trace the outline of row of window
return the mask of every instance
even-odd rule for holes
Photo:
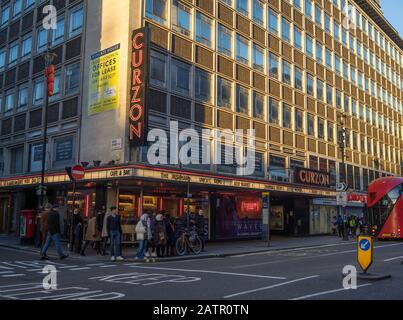
[[[12,4],[8,4],[2,7],[1,10],[0,23],[0,27],[2,27],[6,26],[9,22],[19,18],[23,12],[23,8],[26,12],[33,8],[35,4],[35,0],[14,0]]]
[[[26,109],[31,106],[35,107],[43,105],[43,99],[46,93],[44,83],[44,77],[39,77],[41,78],[34,79],[31,88],[28,83],[21,84],[18,88],[9,90],[4,93],[4,96],[0,95],[0,107],[5,116],[12,114],[14,111],[19,112]],[[61,98],[79,93],[81,80],[80,63],[74,63],[64,67],[63,71],[61,70],[56,70],[55,77],[54,95],[50,99],[51,103]]]
[[[35,48],[35,53],[43,53],[47,48],[49,31],[41,27],[36,31],[36,41],[33,40],[34,36],[30,34],[25,35],[20,39],[9,44],[8,48],[0,48],[0,71],[12,67],[17,64],[18,61],[23,61],[30,58]],[[68,14],[68,19],[66,19],[64,15],[58,17],[57,23],[57,27],[55,30],[51,30],[52,47],[65,41],[66,35],[69,39],[82,33],[83,21],[83,9],[81,5],[70,10]]]

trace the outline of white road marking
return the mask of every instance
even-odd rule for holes
[[[351,291],[343,288],[340,289],[337,289],[333,290],[325,291],[312,294],[299,297],[291,299],[289,300],[301,300],[308,299],[314,297],[330,294],[345,291]],[[363,287],[370,286],[373,284],[367,283],[369,284],[358,285],[357,288],[361,288]],[[355,290],[350,290],[353,291]]]
[[[269,279],[286,280],[286,278],[284,277],[270,276],[260,275],[250,274],[234,273],[217,271],[205,270],[180,269],[175,268],[155,267],[137,266],[133,266],[133,268],[140,268],[144,269],[161,270],[171,271],[188,272],[199,273],[218,274],[222,275],[239,276],[245,277],[264,278]]]
[[[13,271],[0,271],[0,276],[2,274],[6,274],[13,273]]]
[[[15,264],[8,262],[2,262],[2,263],[7,265],[11,267],[18,268],[22,268],[26,269],[28,268],[27,266],[23,266],[16,264]]]
[[[403,259],[403,256],[398,256],[400,257],[396,257],[388,259],[383,260],[384,262],[388,262],[396,260]]]
[[[92,264],[85,264],[90,267],[97,266],[101,266],[105,264],[106,263],[96,263]]]
[[[92,269],[89,267],[79,267],[81,268],[76,268],[70,269],[70,271],[74,271],[87,270]]]
[[[117,265],[102,265],[104,266],[100,266],[100,268],[108,268],[117,267]]]
[[[287,285],[302,281],[320,277],[319,275],[315,275],[307,277],[306,277],[293,280],[276,284],[269,286],[261,288],[245,291],[229,295],[223,297],[226,299],[232,298],[237,296],[246,295],[248,294],[271,289],[278,287]]]
[[[10,275],[2,275],[1,277],[5,278],[20,277],[25,276],[25,274],[12,274]]]

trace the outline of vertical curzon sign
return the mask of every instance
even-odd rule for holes
[[[148,28],[142,28],[133,31],[131,41],[131,49],[132,53],[131,58],[131,80],[130,99],[129,122],[129,138],[131,146],[135,147],[145,145],[146,141],[147,127],[147,115],[146,100],[148,84],[148,59],[149,55],[148,36]]]

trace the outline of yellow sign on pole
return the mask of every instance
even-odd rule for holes
[[[358,239],[358,263],[365,274],[372,264],[373,260],[373,238],[369,236],[360,236]]]
[[[91,55],[89,85],[89,93],[88,114],[93,115],[102,112],[118,108],[119,102],[119,78],[120,56],[120,44]]]

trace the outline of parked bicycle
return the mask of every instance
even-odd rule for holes
[[[194,227],[192,230],[185,229],[183,233],[181,235],[176,241],[175,247],[177,252],[178,256],[183,256],[190,251],[197,255],[201,253],[202,249],[202,240],[198,235]]]

